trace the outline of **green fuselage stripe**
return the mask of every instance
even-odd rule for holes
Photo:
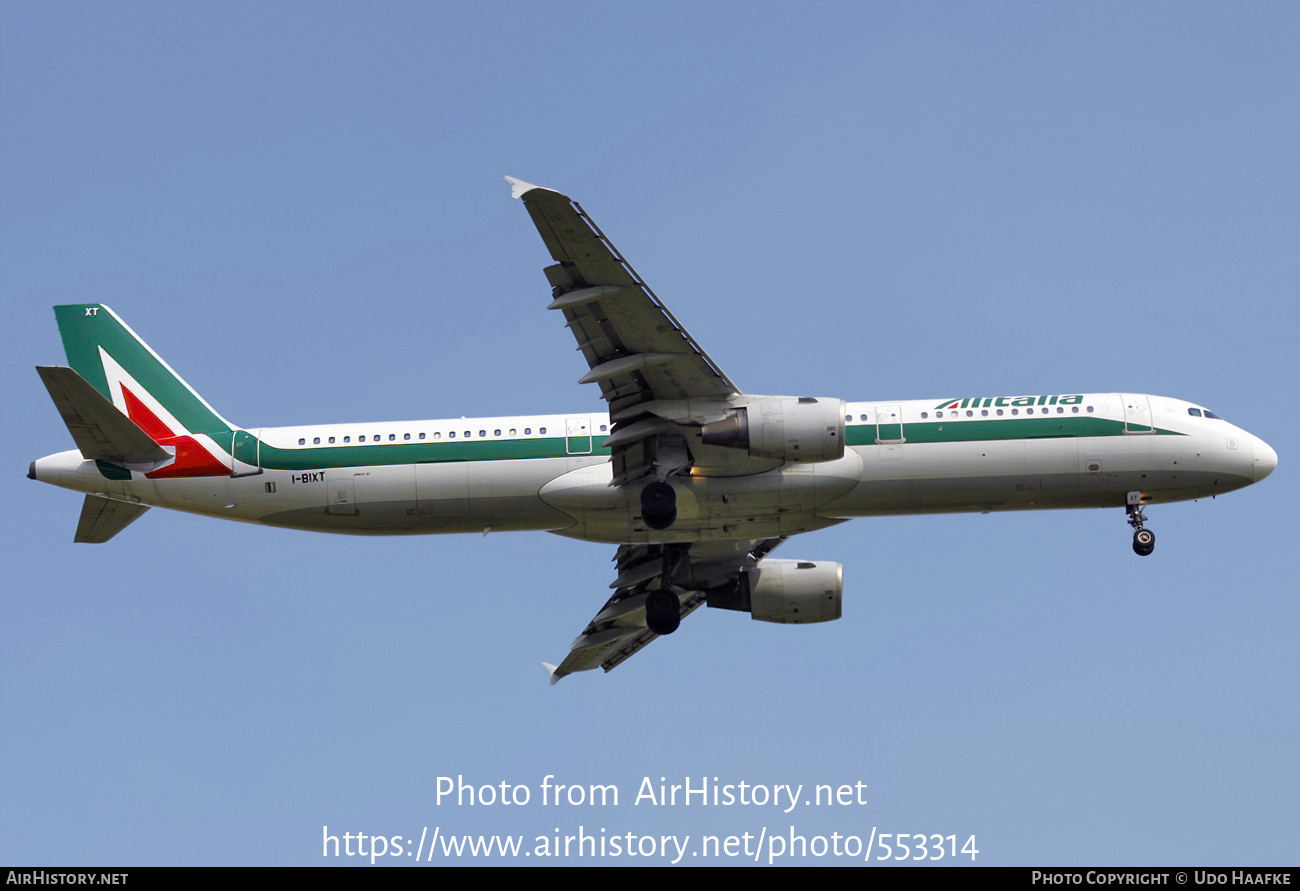
[[[1124,421],[1092,416],[1051,416],[1039,418],[983,418],[922,421],[902,424],[903,441],[909,444],[972,442],[1045,438],[1105,437],[1126,434]],[[876,424],[854,424],[846,427],[846,444],[851,445],[875,445],[878,441]],[[884,438],[896,440],[899,424],[882,425]],[[1174,431],[1157,428],[1155,434],[1182,435]],[[1136,428],[1145,433],[1149,428]]]
[[[557,437],[526,439],[501,439],[474,441],[410,442],[381,443],[368,445],[339,445],[281,449],[262,443],[260,451],[261,466],[265,469],[280,470],[296,470],[356,466],[489,461],[567,457],[606,456],[610,453],[603,448],[603,438],[595,438],[593,452],[575,456],[566,449],[567,437]]]
[[[592,437],[592,451],[575,455],[569,451],[570,439],[565,436],[541,438],[333,445],[281,448],[260,443],[260,464],[265,470],[297,470],[345,467],[577,457],[610,455],[603,437]],[[1066,417],[930,420],[901,425],[905,444],[973,442],[1049,438],[1105,437],[1125,435],[1125,423],[1118,420],[1086,416]],[[851,424],[846,426],[846,443],[850,446],[868,446],[878,444],[876,424]],[[230,449],[231,434],[219,432],[212,435],[223,448]],[[1174,431],[1157,428],[1155,434],[1181,435]],[[897,425],[892,425],[887,435],[897,435]],[[243,457],[251,457],[251,448]]]

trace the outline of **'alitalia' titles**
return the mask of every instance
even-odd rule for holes
[[[947,409],[993,407],[1018,407],[1052,405],[1076,405],[1084,402],[1084,395],[1040,395],[988,397],[971,397],[945,400],[934,407],[937,409]]]

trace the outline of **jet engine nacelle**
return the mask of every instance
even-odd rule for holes
[[[707,606],[749,612],[753,619],[782,624],[804,624],[831,621],[841,618],[842,588],[842,565],[836,562],[820,561],[780,560],[769,558],[762,560],[756,567],[743,571],[735,584],[710,590],[707,596]]]
[[[723,420],[705,425],[701,428],[702,441],[706,444],[747,450],[751,456],[777,459],[788,462],[820,462],[837,460],[843,456],[845,448],[845,402],[837,399],[802,397],[761,397],[734,411]]]

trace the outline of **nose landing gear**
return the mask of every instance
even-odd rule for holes
[[[1134,528],[1133,542],[1132,546],[1135,553],[1140,556],[1148,556],[1154,551],[1155,543],[1155,533],[1143,527],[1147,519],[1142,511],[1143,497],[1141,492],[1128,492],[1126,500],[1126,512],[1129,518],[1127,523]]]

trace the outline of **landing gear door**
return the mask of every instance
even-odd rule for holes
[[[880,444],[889,443],[903,443],[904,437],[900,405],[877,405],[875,409],[877,428],[876,442]]]
[[[1124,405],[1125,421],[1125,434],[1150,434],[1154,432],[1151,411],[1147,396],[1142,394],[1122,394],[1121,397]]]
[[[263,471],[260,466],[260,429],[255,431],[237,430],[233,433],[232,456],[232,477],[241,477],[259,474]]]

